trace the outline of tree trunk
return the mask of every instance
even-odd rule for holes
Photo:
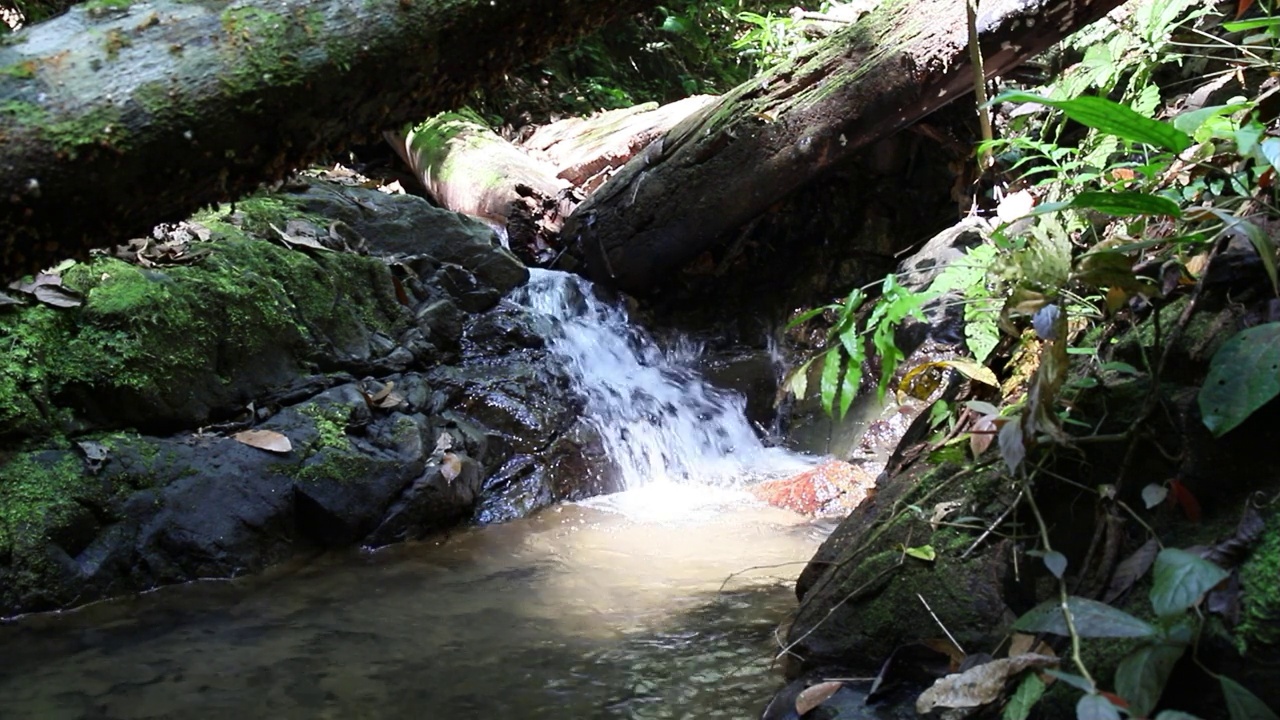
[[[632,291],[643,291],[790,192],[850,156],[860,147],[889,135],[972,90],[973,76],[967,46],[965,0],[886,0],[860,20],[791,61],[728,92],[719,102],[689,117],[639,155],[576,209],[564,226],[565,239],[586,263],[586,272],[594,280]],[[1001,74],[1121,4],[1121,0],[986,0],[981,3],[978,25],[988,77]]]
[[[244,0],[227,4],[156,0],[118,9],[115,3],[76,7],[67,14],[3,38],[0,49],[0,271],[12,277],[144,232],[157,222],[177,220],[204,205],[236,197],[319,156],[460,104],[469,92],[549,49],[622,14],[653,6],[655,0],[529,0],[504,13],[487,0]]]

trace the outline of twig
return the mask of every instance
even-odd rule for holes
[[[1071,641],[1073,663],[1082,675],[1091,685],[1096,687],[1096,683],[1089,672],[1083,661],[1080,649],[1080,636],[1076,628],[1072,614],[1069,608],[1069,598],[1065,582],[1062,578],[1058,578],[1060,605],[1067,627]],[[1047,527],[1035,501],[1033,493],[1027,492],[1028,502],[1036,518],[1041,534],[1041,539],[1046,553],[1051,552],[1052,548],[1049,538]],[[1024,489],[1028,480],[1023,477]]]
[[[1013,501],[973,543],[959,556],[959,560],[965,560],[972,552],[978,546],[988,537],[992,534],[995,530],[1018,504],[1023,496],[1024,492],[1021,488],[1018,494]]]
[[[917,597],[954,646],[963,654],[967,655],[966,651],[964,651],[962,647],[955,638],[932,610],[927,602],[920,593],[917,593]]]

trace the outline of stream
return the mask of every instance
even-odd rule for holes
[[[707,385],[692,368],[698,349],[686,342],[664,349],[628,321],[623,307],[599,301],[583,279],[536,270],[529,285],[511,299],[538,314],[554,357],[565,365],[623,478],[624,493],[552,508],[511,523],[461,529],[444,538],[371,552],[351,551],[295,561],[255,577],[174,587],[65,612],[30,616],[0,627],[0,718],[756,718],[778,684],[775,631],[795,603],[791,583],[824,536],[823,526],[791,513],[759,504],[741,489],[749,479],[793,473],[811,461],[761,444],[742,413],[742,398]]]

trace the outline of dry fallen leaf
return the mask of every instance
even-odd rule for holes
[[[462,468],[462,463],[460,458],[454,453],[446,453],[442,456],[440,464],[441,473],[449,482],[455,479],[460,475]]]
[[[827,681],[808,687],[797,695],[795,703],[796,713],[801,716],[816,708],[840,690],[843,685],[840,681]]]
[[[277,453],[289,453],[293,447],[288,437],[278,432],[267,430],[244,430],[231,436],[234,440],[259,449]]]
[[[961,500],[951,500],[937,503],[934,507],[929,521],[932,530],[936,531],[942,521],[950,514],[963,506],[964,502]]]
[[[1044,641],[1036,642],[1036,636],[1023,633],[1013,633],[1007,655],[1011,658],[1028,654],[1039,654],[1053,657],[1057,655]]]
[[[1029,668],[1042,668],[1058,664],[1058,658],[1034,654],[1026,654],[1015,657],[993,661],[970,669],[962,673],[948,675],[938,680],[921,694],[916,701],[916,711],[921,714],[929,713],[936,707],[959,708],[976,707],[992,703],[999,698],[1008,680]]]

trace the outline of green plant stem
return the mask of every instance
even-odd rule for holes
[[[969,48],[974,74],[974,82],[978,116],[984,148],[981,152],[980,161],[981,168],[984,170],[991,165],[991,152],[987,144],[992,141],[993,136],[986,92],[984,62],[981,51],[976,24],[978,0],[966,0]]]
[[[1061,608],[1069,633],[1072,649],[1072,660],[1079,672],[1095,688],[1096,684],[1083,661],[1080,649],[1080,637],[1075,625],[1073,617],[1069,609],[1069,597],[1065,582],[1062,578],[1058,578],[1058,583]],[[1023,482],[1024,492],[1035,517],[1040,530],[1041,538],[1046,553],[1052,551],[1047,528],[1029,485],[1028,481],[1024,477]]]

